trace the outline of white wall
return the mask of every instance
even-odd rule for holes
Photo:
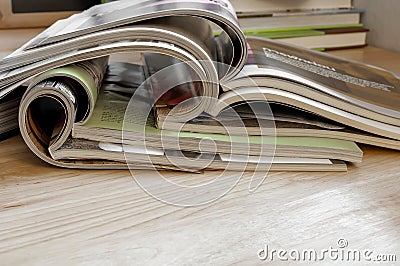
[[[370,29],[367,40],[368,44],[390,50],[400,52],[400,0],[354,0],[354,7],[366,10],[362,17],[362,23],[364,23],[366,27]]]

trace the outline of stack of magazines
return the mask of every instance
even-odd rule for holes
[[[397,75],[385,70],[271,40],[254,37],[245,37],[238,24],[234,10],[228,1],[222,0],[162,0],[158,1],[118,1],[96,6],[64,20],[60,20],[0,62],[0,134],[8,132],[18,124],[23,140],[38,157],[51,164],[63,167],[97,169],[116,169],[129,167],[136,169],[155,168],[198,172],[206,169],[251,170],[262,169],[296,171],[346,171],[348,163],[360,163],[363,153],[356,143],[363,143],[392,149],[400,149],[400,80]],[[117,62],[112,60],[113,55],[141,54],[139,62]],[[222,33],[217,36],[213,34],[214,27],[219,27]]]

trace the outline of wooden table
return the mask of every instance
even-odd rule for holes
[[[349,248],[360,250],[370,249],[374,254],[394,254],[400,262],[400,152],[364,146],[365,158],[361,164],[349,167],[349,173],[318,173],[290,172],[270,173],[261,187],[254,193],[249,193],[248,188],[249,177],[244,177],[231,192],[214,203],[189,208],[172,206],[161,202],[149,196],[134,182],[129,171],[86,171],[54,168],[37,159],[27,148],[19,136],[0,143],[0,265],[82,264],[86,265],[187,264],[266,264],[258,258],[259,250],[268,245],[269,249],[299,250],[314,249],[319,252],[330,247],[338,248],[338,239],[346,239]],[[345,57],[363,61],[400,72],[400,55],[372,47],[332,52]],[[200,176],[176,173],[177,178],[201,182]],[[10,41],[0,34],[0,44]],[[331,263],[332,259],[326,258],[323,263]],[[275,262],[281,262],[275,253]],[[2,50],[3,56],[9,50]],[[143,176],[150,173],[143,171]]]

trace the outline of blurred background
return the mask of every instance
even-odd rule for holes
[[[367,36],[367,43],[385,49],[400,52],[400,30],[398,29],[400,25],[400,17],[399,13],[400,9],[400,0],[354,0],[353,3],[355,7],[365,10],[360,20],[370,29],[370,31]]]

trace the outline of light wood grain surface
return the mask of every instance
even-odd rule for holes
[[[245,175],[232,191],[217,201],[200,207],[183,208],[165,204],[149,196],[135,183],[129,171],[86,171],[54,168],[37,159],[27,148],[19,136],[0,143],[0,265],[58,265],[62,264],[99,265],[182,265],[200,264],[223,265],[235,264],[242,265],[267,264],[258,258],[257,252],[267,245],[271,249],[297,250],[338,248],[337,241],[342,238],[348,241],[348,248],[361,250],[370,249],[376,254],[397,254],[397,265],[400,259],[400,152],[364,146],[365,158],[361,164],[350,166],[348,173],[270,173],[261,187],[254,193],[248,192],[249,174]],[[400,55],[372,47],[332,52],[345,57],[363,61],[400,72]],[[202,182],[203,175],[175,173],[175,180],[190,182]],[[0,43],[12,42],[12,37],[5,38],[0,36]],[[295,264],[291,261],[283,262],[276,259],[274,264]],[[334,263],[327,258],[317,265]],[[207,180],[219,172],[209,172]],[[151,172],[141,171],[139,175],[151,175]],[[396,265],[394,261],[383,265]],[[365,260],[358,265],[365,265]]]

